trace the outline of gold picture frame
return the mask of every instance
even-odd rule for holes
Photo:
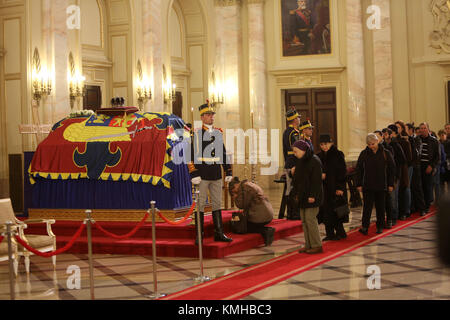
[[[282,57],[295,57],[321,55],[328,55],[332,54],[332,21],[331,17],[332,11],[332,0],[280,0],[281,45]]]

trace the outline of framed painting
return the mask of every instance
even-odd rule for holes
[[[331,43],[330,0],[279,0],[281,5],[282,41],[283,57],[290,57],[312,55],[329,54],[332,52]]]

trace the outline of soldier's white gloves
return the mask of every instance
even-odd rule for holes
[[[191,181],[193,185],[199,185],[201,182],[202,181],[201,177],[194,177],[196,178],[192,178]]]
[[[225,178],[225,182],[228,183],[230,183],[232,181],[233,177],[232,176],[228,176]]]

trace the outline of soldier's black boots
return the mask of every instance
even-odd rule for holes
[[[221,210],[216,210],[218,211],[213,211],[212,216],[213,214],[214,232],[214,239],[215,241],[226,242],[230,242],[234,241],[232,239],[227,237],[224,233],[222,217],[222,213]]]

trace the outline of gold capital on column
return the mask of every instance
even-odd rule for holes
[[[230,6],[240,6],[242,1],[243,0],[215,0],[215,6],[219,6],[223,7]]]

